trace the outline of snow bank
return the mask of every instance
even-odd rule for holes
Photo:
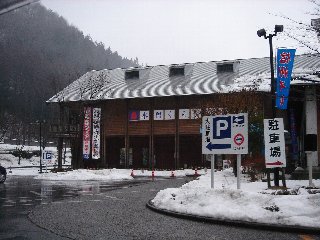
[[[179,188],[171,188],[160,191],[152,201],[156,207],[177,212],[215,218],[223,220],[231,220],[284,225],[312,227],[320,228],[320,194],[309,194],[305,188],[299,188],[308,185],[308,181],[294,181],[288,180],[287,184],[290,189],[297,188],[297,195],[271,195],[275,190],[267,190],[267,183],[263,182],[258,182],[252,183],[248,182],[242,177],[241,190],[236,190],[236,179],[228,169],[226,171],[216,172],[214,176],[215,180],[215,189],[210,189],[210,174],[202,176],[197,180],[188,183]],[[320,187],[320,180],[315,181],[316,186]]]
[[[44,173],[36,176],[35,179],[50,180],[60,181],[81,180],[101,180],[105,181],[120,180],[129,180],[133,179],[130,175],[128,170],[114,169],[93,170],[79,169],[80,170],[75,170],[71,171],[54,173]]]

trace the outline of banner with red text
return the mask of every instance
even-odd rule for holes
[[[83,134],[83,159],[87,160],[90,158],[91,140],[91,107],[85,107],[84,110],[84,115]]]
[[[278,49],[277,56],[277,76],[276,97],[276,107],[279,109],[287,109],[287,106],[289,94],[291,78],[293,67],[295,53],[296,49]]]

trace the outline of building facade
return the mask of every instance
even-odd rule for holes
[[[232,113],[249,111],[249,124],[252,123],[252,142],[249,135],[249,142],[250,154],[262,153],[263,147],[262,137],[263,129],[259,128],[262,119],[271,117],[271,107],[269,58],[186,64],[135,68],[94,71],[87,73],[50,99],[47,103],[58,103],[61,107],[61,117],[60,126],[64,124],[77,125],[73,131],[65,127],[56,129],[68,129],[68,131],[55,131],[61,145],[62,139],[71,138],[73,149],[73,164],[75,168],[93,165],[103,167],[159,169],[174,169],[190,167],[202,167],[207,165],[206,156],[202,155],[201,136],[201,119],[203,115]],[[304,164],[304,144],[310,137],[305,137],[310,128],[317,140],[315,153],[312,157],[315,166],[319,166],[319,126],[320,122],[319,99],[319,85],[320,55],[302,55],[296,57],[288,110],[277,112],[277,116],[285,118],[285,127],[288,131],[288,155],[293,165]],[[101,109],[99,151],[99,159],[92,159],[92,150],[87,161],[83,159],[83,147],[84,109],[88,107]],[[228,158],[231,156],[223,156],[220,158]]]

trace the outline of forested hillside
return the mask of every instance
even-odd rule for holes
[[[112,52],[110,48],[106,48],[102,43],[93,42],[90,36],[84,36],[82,32],[75,27],[68,24],[65,19],[61,17],[39,4],[32,4],[0,16],[0,128],[5,131],[8,127],[8,119],[11,125],[19,123],[25,124],[33,122],[38,119],[47,117],[46,110],[45,101],[73,81],[83,74],[93,69],[99,70],[99,69],[136,66],[138,65],[138,59],[132,60],[119,56],[117,52]]]

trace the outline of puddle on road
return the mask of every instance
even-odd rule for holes
[[[36,180],[31,177],[9,177],[6,182],[0,185],[0,213],[5,213],[10,214],[25,212],[25,210],[31,209],[36,205],[45,205],[51,203],[59,204],[64,200],[79,201],[79,197],[90,195],[101,195],[108,191],[131,187],[135,185],[139,185],[148,181],[144,179],[131,181],[108,182],[86,181],[46,181]]]

